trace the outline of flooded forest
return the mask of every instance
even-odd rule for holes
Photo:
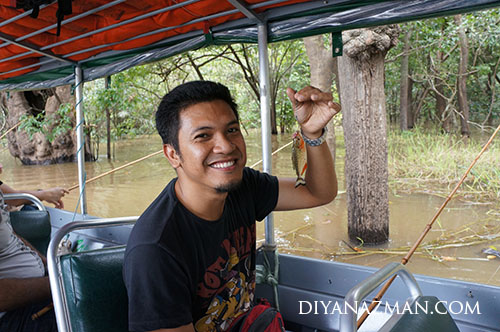
[[[273,175],[295,177],[291,162],[291,137],[297,126],[285,92],[286,87],[298,88],[309,85],[332,92],[344,109],[329,125],[328,143],[334,156],[339,185],[338,197],[331,203],[314,209],[274,213],[276,239],[280,252],[378,267],[404,257],[466,171],[500,123],[500,11],[496,9],[481,12],[343,32],[340,46],[337,38],[327,35],[270,44],[269,53],[271,92],[271,119],[273,154]],[[132,68],[107,78],[84,83],[86,178],[90,179],[107,172],[111,173],[86,185],[89,214],[101,217],[140,215],[176,174],[161,153],[118,171],[112,170],[163,149],[155,128],[154,113],[162,96],[180,83],[193,80],[214,80],[228,86],[236,100],[247,146],[247,165],[261,170],[261,149],[257,45],[239,44],[210,47],[178,55],[159,62]],[[478,282],[500,286],[500,137],[496,137],[441,214],[408,265],[411,272]],[[72,86],[45,90],[2,92],[0,121],[2,173],[0,180],[18,189],[33,189],[59,186],[69,188],[77,184],[74,96]],[[78,211],[79,194],[77,188],[64,197],[65,210]],[[264,240],[264,222],[257,225],[258,244]],[[333,50],[340,47],[342,55],[332,56]]]

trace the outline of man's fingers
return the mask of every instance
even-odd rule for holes
[[[296,91],[291,88],[287,88],[286,91],[286,93],[289,99],[295,107],[296,100],[295,95],[296,95]]]
[[[328,104],[328,106],[336,111],[336,113],[340,112],[341,108],[341,105],[335,102],[331,101],[329,101]]]
[[[323,92],[315,87],[309,86],[300,90],[299,92],[295,93],[295,97],[298,101],[303,102],[310,100],[310,101],[319,102],[323,101],[326,102],[330,101],[333,99],[331,94],[329,93]]]

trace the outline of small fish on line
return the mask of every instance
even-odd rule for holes
[[[298,129],[293,135],[292,154],[292,164],[297,176],[297,179],[295,184],[295,188],[301,185],[305,185],[306,184],[304,176],[305,172],[307,168],[305,143]]]

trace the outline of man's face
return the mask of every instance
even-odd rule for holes
[[[226,192],[234,188],[241,182],[243,169],[246,162],[246,146],[236,117],[229,105],[220,99],[212,102],[203,102],[188,107],[180,113],[180,125],[178,137],[179,141],[179,151],[178,164],[176,168],[179,179],[184,184],[188,184],[200,190],[209,188],[222,193]]]

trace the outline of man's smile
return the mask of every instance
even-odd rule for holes
[[[236,160],[230,160],[226,161],[218,161],[210,164],[209,166],[213,168],[220,169],[225,169],[235,165],[236,164]]]

